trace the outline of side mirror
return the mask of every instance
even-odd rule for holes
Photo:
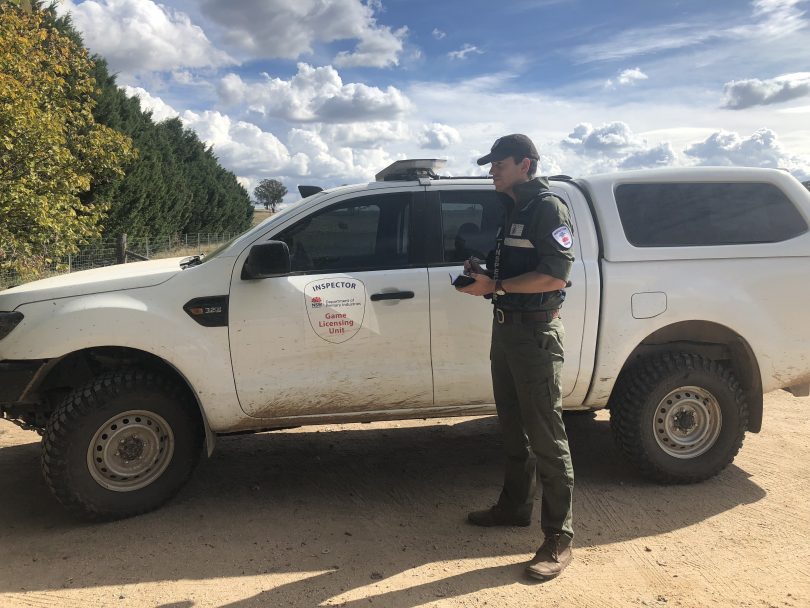
[[[287,244],[281,241],[270,241],[255,245],[251,248],[240,275],[242,280],[262,279],[289,274],[291,270],[290,254]]]

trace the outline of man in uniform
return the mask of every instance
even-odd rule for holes
[[[573,260],[573,230],[566,204],[549,192],[547,180],[534,176],[539,156],[533,142],[523,134],[512,134],[497,139],[489,153],[477,161],[479,165],[491,163],[490,173],[506,211],[505,223],[498,235],[494,255],[485,271],[476,260],[468,260],[464,266],[476,282],[459,290],[472,295],[493,297],[494,313],[490,358],[495,399],[507,460],[503,489],[497,504],[489,509],[469,513],[468,522],[480,526],[526,526],[530,524],[537,478],[542,488],[541,525],[545,540],[525,570],[529,576],[545,580],[557,576],[571,561],[573,471],[561,406],[561,381],[564,330],[559,313]]]

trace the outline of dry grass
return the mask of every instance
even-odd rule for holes
[[[260,209],[256,208],[254,210],[252,223],[253,227],[266,219],[274,213],[268,210]]]

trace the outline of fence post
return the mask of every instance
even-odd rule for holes
[[[72,271],[72,255],[70,254],[68,254],[68,273],[71,273]]]
[[[146,257],[149,258],[150,251],[149,250],[149,238],[147,235],[145,243],[146,251]]]
[[[126,232],[118,236],[116,251],[117,263],[122,264],[127,262],[126,254],[127,244],[127,237]]]

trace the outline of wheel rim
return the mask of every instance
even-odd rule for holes
[[[152,412],[141,410],[134,410],[124,412],[113,417],[100,426],[89,445],[87,455],[87,463],[90,474],[97,483],[108,490],[123,492],[138,490],[150,484],[163,473],[171,461],[175,444],[173,432],[168,423],[160,416]]]
[[[672,391],[660,401],[653,419],[653,431],[657,444],[665,453],[676,458],[685,459],[698,457],[708,451],[714,444],[719,436],[722,424],[722,413],[717,399],[706,389],[692,386],[684,386]]]

